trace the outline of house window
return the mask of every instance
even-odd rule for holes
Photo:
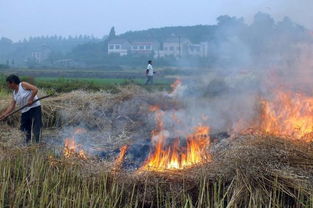
[[[146,48],[146,50],[151,50],[151,46],[149,45],[147,45]]]
[[[136,50],[139,48],[137,46],[133,46],[133,49]]]
[[[174,47],[172,47],[174,46],[170,47],[170,51],[174,51]]]
[[[115,49],[120,49],[120,45],[115,45]]]
[[[140,46],[140,50],[144,50],[144,46]]]
[[[114,49],[114,45],[110,45],[109,48],[109,49],[113,50],[111,49]]]
[[[166,47],[164,47],[164,51],[167,51],[169,49]]]

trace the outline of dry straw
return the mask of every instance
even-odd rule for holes
[[[41,146],[19,147],[21,136],[17,130],[11,126],[1,124],[0,141],[0,167],[2,184],[0,194],[0,203],[6,207],[27,207],[31,206],[48,207],[313,207],[313,144],[297,140],[276,137],[271,135],[240,135],[222,142],[211,149],[212,161],[183,171],[153,172],[126,172],[121,169],[117,170],[112,162],[107,162],[91,157],[87,160],[81,160],[77,158],[66,159]],[[120,93],[114,94],[106,92],[89,93],[82,91],[77,91],[65,94],[43,101],[46,126],[73,125],[83,120],[91,128],[114,129],[114,118],[118,120],[122,117],[127,120],[128,130],[135,130],[142,125],[141,120],[134,115],[146,112],[140,107],[154,104],[156,95],[150,95],[140,88],[132,86],[120,89]],[[158,99],[163,99],[163,108],[172,105],[172,100],[159,96]],[[118,146],[124,144],[123,138],[115,137]],[[124,112],[125,102],[131,111]],[[63,121],[64,117],[72,119]]]

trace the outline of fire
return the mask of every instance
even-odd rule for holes
[[[120,169],[120,168],[122,164],[127,151],[128,147],[129,146],[125,145],[120,148],[120,152],[114,163],[114,167],[113,170],[115,170]]]
[[[174,83],[171,84],[172,91],[174,91],[183,83],[181,81],[177,79]]]
[[[173,83],[171,84],[171,88],[172,88],[171,92],[169,94],[170,97],[173,97],[182,96],[183,92],[186,90],[186,86],[183,85],[181,80],[178,80],[178,79]]]
[[[262,101],[262,107],[261,128],[264,132],[280,136],[284,136],[291,137],[295,139],[302,139],[305,141],[309,142],[312,140],[307,137],[313,132],[313,97],[309,97],[299,93],[292,94],[281,91],[278,91],[275,101],[268,101],[266,100]]]
[[[81,149],[81,145],[77,145],[75,140],[75,136],[81,134],[86,133],[86,130],[84,129],[79,128],[74,131],[74,136],[70,137],[71,138],[66,138],[64,141],[64,148],[63,153],[65,158],[77,157],[83,159],[87,159],[87,157],[83,149]]]
[[[168,138],[165,130],[162,118],[163,112],[154,107],[156,115],[157,126],[152,132],[152,139],[157,142],[155,144],[154,151],[149,156],[140,170],[161,171],[172,170],[176,170],[188,168],[198,164],[210,161],[210,156],[207,152],[207,148],[209,147],[210,143],[209,133],[210,131],[209,127],[205,126],[199,126],[195,128],[193,133],[186,136],[186,145],[181,145],[179,138],[175,139],[171,144],[167,145],[166,143]]]
[[[150,106],[149,109],[150,112],[155,112],[160,110],[160,107],[158,106]]]

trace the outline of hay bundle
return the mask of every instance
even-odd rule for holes
[[[269,205],[275,196],[276,198],[276,203],[285,203],[284,206],[301,206],[300,198],[307,199],[313,196],[313,152],[312,145],[305,142],[276,137],[269,135],[246,135],[238,137],[234,140],[227,141],[228,144],[227,149],[225,145],[213,154],[213,162],[195,172],[199,177],[205,175],[211,180],[221,179],[227,185],[227,189],[229,200],[229,206],[241,206],[249,204],[252,206],[258,204]]]
[[[138,86],[132,85],[128,86],[119,88],[119,92],[114,94],[106,91],[101,91],[92,93],[85,91],[74,91],[70,93],[66,93],[43,101],[43,109],[45,126],[49,127],[54,126],[58,127],[63,126],[79,126],[81,125],[91,130],[96,129],[103,132],[108,132],[115,136],[122,134],[125,131],[144,137],[149,136],[150,131],[155,126],[146,121],[149,113],[148,109],[150,105],[161,104],[163,109],[170,108],[167,106],[175,106],[178,104],[172,98],[165,96],[165,94],[161,92],[155,93],[149,93],[144,89]]]
[[[45,127],[56,127],[62,125],[73,125],[83,121],[92,126],[105,127],[111,121],[104,121],[109,113],[112,113],[112,108],[137,95],[143,96],[148,94],[146,91],[139,87],[135,86],[119,87],[119,93],[114,94],[106,91],[91,92],[83,91],[75,91],[68,93],[64,93],[41,101],[43,109],[43,120]],[[17,126],[20,114],[16,113],[7,120],[8,125]],[[10,96],[1,97],[0,109],[4,110],[4,108],[12,101]],[[42,91],[43,95],[46,93]]]
[[[0,127],[1,128],[0,135],[0,146],[5,147],[10,147],[17,146],[22,143],[21,142],[23,137],[22,138],[22,133],[17,129],[4,124],[3,123]],[[1,156],[1,152],[0,154]]]
[[[130,187],[136,184],[140,188],[145,190],[141,196],[147,204],[151,205],[155,201],[159,190],[172,194],[179,204],[179,197],[186,196],[191,197],[192,201],[196,201],[202,205],[198,207],[258,207],[262,206],[291,207],[301,207],[312,203],[313,191],[313,145],[309,144],[266,135],[245,135],[235,139],[227,141],[228,145],[227,148],[222,148],[213,152],[213,162],[181,171],[169,171],[164,173],[156,172],[147,172],[138,174],[130,173],[121,173],[118,177]],[[201,202],[199,196],[204,197]]]
[[[160,199],[159,197],[169,198],[177,207],[181,207],[186,199],[200,207],[273,207],[302,207],[312,204],[313,192],[313,153],[312,144],[265,135],[244,135],[232,140],[225,140],[225,144],[214,150],[213,155],[213,162],[181,171],[175,171],[163,173],[152,172],[148,172],[141,174],[134,172],[126,173],[121,170],[121,172],[114,172],[115,182],[127,190],[133,190],[134,188],[140,203],[150,206]],[[111,171],[115,164],[94,161],[79,163],[84,177],[91,175],[94,177],[101,177],[102,172]],[[72,165],[58,159],[53,161],[52,168],[60,168],[57,166],[69,166],[70,170]],[[15,132],[11,129],[7,127],[11,133],[1,134],[1,138],[14,136]]]

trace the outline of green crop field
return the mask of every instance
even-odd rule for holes
[[[128,85],[130,84],[141,85],[146,88],[150,90],[151,89],[169,89],[170,85],[173,80],[169,79],[155,79],[154,85],[150,86],[144,86],[145,80],[144,78],[140,79],[140,78],[131,79],[123,78],[79,78],[81,77],[75,78],[45,77],[38,77],[34,78],[29,76],[21,76],[21,79],[36,85],[37,87],[48,90],[52,89],[57,92],[69,92],[73,90],[77,90],[79,89],[95,91],[100,90],[110,90],[114,92],[118,86]],[[0,74],[0,85],[1,87],[0,94],[8,91],[5,81],[5,76]]]

